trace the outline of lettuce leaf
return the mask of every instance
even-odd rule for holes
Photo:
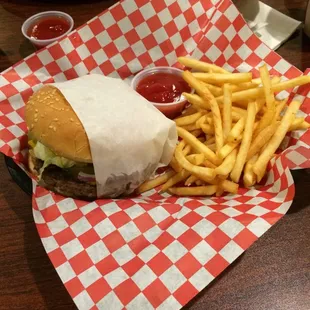
[[[46,167],[52,164],[64,169],[70,168],[76,164],[77,163],[73,161],[60,156],[58,156],[48,148],[38,141],[33,149],[33,150],[35,157],[43,161],[44,163],[41,169],[40,170],[40,177]]]

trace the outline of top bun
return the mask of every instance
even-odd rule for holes
[[[40,142],[53,151],[55,154],[77,162],[91,163],[92,161],[91,153],[88,138],[83,126],[71,106],[59,90],[51,85],[47,85],[42,87],[39,91],[35,92],[30,98],[26,106],[25,120],[29,130],[29,134],[36,140]]]

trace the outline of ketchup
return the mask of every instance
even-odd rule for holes
[[[28,29],[27,34],[29,36],[35,39],[39,40],[43,40],[52,39],[58,37],[62,35],[68,31],[70,27],[69,23],[65,18],[57,16],[51,16],[53,17],[48,17],[40,19],[36,22]]]
[[[149,101],[156,103],[170,103],[179,101],[183,92],[189,92],[192,90],[187,83],[183,80],[181,76],[169,73],[153,73],[140,81],[137,86],[136,89],[137,92]]]

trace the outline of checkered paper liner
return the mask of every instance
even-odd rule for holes
[[[270,163],[265,185],[251,190],[241,188],[237,194],[218,198],[183,198],[158,193],[156,189],[137,197],[125,199],[101,199],[90,203],[60,196],[41,188],[33,180],[33,214],[41,240],[57,272],[79,309],[180,309],[208,284],[286,213],[294,198],[294,183],[289,169],[310,168],[309,131],[298,131],[287,137],[286,149]],[[24,105],[30,95],[45,83],[64,81],[89,73],[97,73],[128,80],[144,67],[164,65],[177,66],[177,57],[187,55],[214,63],[231,71],[251,71],[256,75],[258,66],[263,62],[267,63],[272,74],[279,74],[289,79],[303,74],[271,50],[253,34],[233,4],[229,1],[126,0],[119,3],[97,16],[62,40],[37,52],[0,74],[0,151],[13,159],[23,167],[27,154],[27,139],[24,118]],[[293,92],[291,96],[303,101],[300,113],[310,119],[309,86],[304,86]],[[288,96],[288,92],[280,92],[279,98]]]

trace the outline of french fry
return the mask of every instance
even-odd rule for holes
[[[208,115],[204,115],[200,117],[196,122],[196,127],[201,128],[201,124],[203,124],[207,122],[207,119]]]
[[[281,82],[281,77],[277,76],[273,76],[271,80],[272,85],[273,85],[277,84]]]
[[[235,164],[230,174],[230,176],[231,180],[237,183],[238,183],[245,163],[247,155],[251,142],[256,113],[256,107],[255,102],[250,102],[248,106],[247,115],[243,136],[240,147]]]
[[[161,188],[160,192],[166,192],[169,188],[178,183],[186,179],[190,176],[190,172],[187,171],[183,169],[180,172],[174,175],[163,184]]]
[[[253,136],[254,138],[258,136],[258,134],[274,121],[276,121],[276,116],[275,118],[276,110],[275,103],[274,94],[269,76],[269,73],[267,69],[266,65],[263,66],[259,68],[263,85],[264,95],[265,93],[266,105],[266,110],[257,127],[254,132]]]
[[[192,131],[191,134],[196,137],[198,137],[202,132],[202,130],[200,129],[199,129]]]
[[[223,145],[223,133],[221,116],[219,107],[216,100],[207,87],[206,87],[201,83],[188,71],[184,71],[182,75],[184,80],[192,87],[193,87],[202,98],[204,101],[209,103],[211,110],[213,114],[214,124],[216,142],[217,150],[219,150]]]
[[[254,139],[251,144],[250,148],[247,155],[247,161],[260,151],[262,147],[267,144],[275,132],[280,122],[274,122],[261,131]]]
[[[204,162],[205,158],[206,157],[202,154],[191,154],[186,157],[187,160],[194,165],[199,166]]]
[[[200,112],[198,112],[187,116],[181,117],[175,120],[176,125],[179,126],[183,126],[190,125],[196,122],[202,115],[202,113]]]
[[[205,165],[205,167],[211,168],[215,169],[217,166],[210,162],[211,161],[205,160],[203,164]]]
[[[191,151],[191,146],[190,145],[186,145],[182,151],[185,156],[187,156]]]
[[[256,161],[258,157],[258,154],[257,154],[253,156],[252,156],[248,162],[246,163],[244,171],[243,180],[245,187],[250,187],[254,185],[256,181],[256,176],[254,172],[253,171],[253,165]]]
[[[219,182],[223,180],[226,180],[229,176],[229,174],[225,174],[227,175],[217,175],[216,177],[219,181]]]
[[[272,90],[275,92],[279,92],[287,89],[296,87],[297,86],[301,86],[310,83],[310,76],[300,76],[289,80],[288,80],[275,84],[272,85]]]
[[[166,182],[173,176],[177,173],[173,172],[175,171],[169,170],[157,177],[155,179],[149,180],[140,185],[137,191],[138,193],[142,193],[152,189]]]
[[[212,117],[210,116],[211,117],[207,116],[207,123],[210,125],[214,126],[214,121]]]
[[[232,93],[253,88],[257,88],[258,86],[259,85],[251,82],[245,82],[247,83],[234,84],[230,84],[230,88]]]
[[[298,130],[299,126],[305,121],[305,118],[303,117],[299,118],[296,118],[293,120],[291,125],[290,126],[288,131],[291,131]]]
[[[234,92],[249,89],[258,87],[261,83],[261,79],[259,78],[255,78],[257,79],[252,79],[251,82],[247,82],[238,84],[236,85],[232,84],[230,85],[231,91],[232,92]]]
[[[227,180],[223,180],[221,183],[221,186],[224,191],[227,192],[235,194],[238,192],[239,185],[231,181]]]
[[[286,104],[287,100],[280,100],[282,101],[278,101],[276,104],[275,112],[274,117],[272,121],[274,123],[278,121],[276,120],[280,120],[280,115]]]
[[[169,165],[171,166],[174,171],[179,172],[183,169],[179,166],[179,165],[175,158],[175,156],[173,156],[171,160]]]
[[[187,160],[182,152],[178,149],[176,149],[175,154],[177,160],[180,165],[181,166],[186,170],[197,176],[198,178],[203,180],[207,182],[214,179],[215,175],[214,173],[214,169],[203,167],[197,166],[192,164]]]
[[[195,182],[195,185],[200,186],[204,185],[206,183],[201,180],[197,179]]]
[[[250,101],[246,99],[245,100],[241,100],[231,103],[235,106],[243,109],[247,109],[248,105],[249,102],[254,100],[250,100]],[[221,101],[219,104],[220,105],[222,105]]]
[[[198,179],[196,176],[192,175],[188,177],[184,184],[187,186],[188,186],[196,182]]]
[[[241,108],[233,106],[232,107],[232,113],[234,113],[234,112],[239,114],[241,116],[237,119],[239,120],[242,116],[245,117],[246,117],[247,113],[246,109]]]
[[[296,101],[292,101],[286,111],[277,129],[274,134],[257,160],[253,166],[253,170],[257,177],[258,183],[263,178],[267,165],[281,143],[287,132],[301,104],[300,102]]]
[[[200,126],[204,133],[211,135],[214,135],[215,131],[214,126],[212,126],[208,124],[201,124]]]
[[[185,66],[199,71],[210,72],[211,69],[213,71],[211,72],[226,73],[230,73],[224,69],[213,64],[211,64],[187,57],[178,57],[178,62],[179,62]]]
[[[222,164],[216,168],[215,169],[215,174],[218,175],[228,175],[232,170],[235,164],[237,155],[237,149],[234,149],[224,160]]]
[[[221,87],[216,86],[208,83],[203,82],[205,85],[215,97],[223,95],[223,91],[222,91]]]
[[[309,128],[310,128],[310,124],[307,122],[306,121],[302,122],[302,123],[298,125],[299,126],[293,129],[295,130],[305,130]],[[290,129],[292,128],[290,126],[289,131],[291,131]]]
[[[200,127],[198,127],[197,128],[196,123],[191,124],[182,126],[181,126],[182,128],[188,131],[194,131],[200,129]]]
[[[216,144],[215,143],[213,144],[208,145],[209,149],[213,151],[214,152],[216,152]]]
[[[194,136],[190,133],[184,129],[180,127],[177,127],[177,131],[179,136],[182,138],[190,145],[201,153],[205,155],[206,159],[210,160],[211,162],[215,164],[219,163],[219,161],[215,153],[210,150],[206,145],[201,142]]]
[[[215,142],[215,137],[214,136],[206,140],[205,144],[208,146],[208,145],[216,143]]]
[[[265,98],[257,98],[256,101],[256,113],[258,114],[262,109],[265,103]]]
[[[210,107],[208,103],[204,102],[204,101],[199,95],[195,94],[183,93],[183,96],[192,104],[197,108],[210,109]],[[232,118],[234,121],[238,121],[242,116],[246,116],[246,110],[242,108],[234,106],[232,106]],[[221,103],[220,107],[221,111],[223,109],[223,105]],[[247,103],[246,102],[246,106],[245,109],[247,107]]]
[[[245,117],[234,110],[235,107],[233,105],[232,110],[232,122],[235,123],[239,121],[241,119],[239,118]],[[233,123],[232,126],[234,125]],[[245,115],[246,117],[246,114]]]
[[[194,114],[195,113],[197,113],[197,108],[191,105],[182,113],[182,115],[178,118]]]
[[[221,185],[221,184],[220,182],[217,186],[216,193],[215,192],[216,197],[219,197],[223,195],[224,191],[224,190]]]
[[[230,84],[224,84],[223,87],[223,94],[224,98],[223,107],[223,133],[224,139],[225,141],[228,135],[231,130],[232,124],[232,112],[231,91],[229,85]]]
[[[286,105],[287,101],[287,98],[283,100],[275,100],[276,111],[275,116],[275,120],[279,120],[280,116],[280,115],[282,111]],[[260,111],[260,112],[265,113],[267,109],[267,108],[265,105]],[[256,99],[259,100],[263,98],[258,98],[260,99]]]
[[[255,130],[253,134],[253,137],[256,138],[262,130],[263,130],[273,122],[274,119],[275,121],[275,112],[276,112],[274,107],[271,108],[266,110],[266,111],[260,121],[259,121],[258,125]]]
[[[179,196],[210,196],[214,194],[215,194],[217,187],[216,185],[205,185],[207,186],[191,187],[174,187],[169,189],[169,192],[172,194]]]
[[[275,92],[279,92],[287,89],[292,88],[310,83],[310,76],[301,76],[296,78],[278,83],[279,84],[273,84],[271,89]],[[241,101],[245,98],[249,100],[258,99],[256,98],[263,97],[264,95],[264,91],[262,87],[256,87],[258,88],[249,89],[237,92],[232,93],[232,102],[236,102]],[[223,96],[220,96],[215,99],[220,103],[223,103]]]
[[[219,152],[218,155],[221,160],[225,159],[234,149],[238,147],[241,141],[241,139],[237,140],[239,141],[233,142],[229,142],[224,145]]]
[[[177,146],[177,148],[181,149],[182,151],[184,147],[185,147],[186,143],[184,140],[183,140],[179,142]]]
[[[205,109],[206,110],[210,110],[210,106],[209,103],[204,101],[200,96],[196,94],[192,94],[184,92],[182,94],[187,100],[190,103],[197,108]]]
[[[221,84],[228,83],[237,84],[246,82],[250,82],[252,78],[252,73],[235,73],[231,74],[231,73],[226,74],[220,73],[206,73],[194,72],[193,75],[196,78],[204,82],[209,83],[214,83]]]
[[[260,74],[262,81],[264,91],[266,102],[267,109],[270,109],[275,110],[275,104],[274,91],[273,91],[271,82],[268,70],[266,64],[263,65],[263,66],[259,68]]]
[[[237,140],[243,132],[245,127],[246,119],[247,118],[243,117],[235,124],[229,133],[227,137],[227,142],[236,142]]]

